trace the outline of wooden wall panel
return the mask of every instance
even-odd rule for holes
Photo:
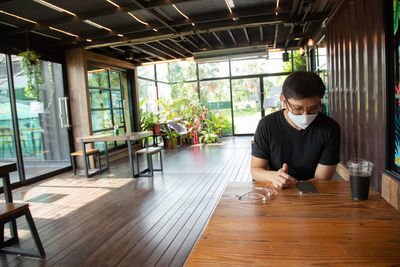
[[[328,96],[329,113],[341,126],[341,135],[342,139],[341,150],[341,161],[345,164],[352,156],[354,151],[358,156],[371,161],[375,164],[371,185],[376,191],[381,192],[381,175],[385,169],[385,133],[386,111],[385,107],[386,99],[386,85],[385,38],[383,1],[377,0],[350,0],[344,2],[339,10],[327,25],[326,35],[328,58],[329,81]]]

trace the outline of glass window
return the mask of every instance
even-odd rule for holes
[[[200,88],[201,102],[204,103],[207,109],[218,113],[225,120],[229,121],[229,125],[223,130],[223,134],[232,134],[232,116],[231,112],[230,89],[230,84],[228,78],[223,80],[213,81],[200,82]]]
[[[267,115],[271,113],[280,109],[281,107],[281,102],[280,98],[282,91],[282,86],[287,76],[271,76],[269,77],[264,77],[263,79],[264,91],[264,97],[263,106],[265,110],[265,114]]]
[[[155,84],[155,82],[145,80],[141,79],[138,79],[139,95],[139,102],[141,102],[145,98],[145,102],[142,108],[144,111],[153,112],[158,112],[156,98],[157,100],[157,94]]]
[[[137,69],[137,76],[140,77],[154,80],[155,79],[154,66],[155,65],[149,65],[147,66],[138,66]]]
[[[229,75],[229,61],[225,61],[221,62],[215,62],[198,64],[199,72],[199,77],[200,79],[211,78],[228,77]]]
[[[120,72],[116,71],[110,71],[110,76],[111,88],[114,89],[120,89],[121,87],[121,81]]]
[[[156,65],[157,75],[157,80],[171,83],[176,82],[196,80],[197,79],[196,70],[196,62],[192,61],[182,61],[165,64],[160,64]]]
[[[94,68],[89,68],[88,75],[89,81],[91,78],[93,82],[89,82],[89,88],[90,102],[92,126],[92,130],[94,134],[112,132],[113,126],[118,125],[120,133],[126,132],[125,120],[124,116],[129,115],[129,111],[125,107],[124,103],[127,103],[129,97],[127,91],[128,87],[127,80],[127,76],[125,72],[114,70],[97,70]],[[110,148],[123,143],[118,143],[110,142]],[[104,85],[110,85],[106,89]],[[101,145],[97,145],[100,147],[103,149]],[[130,128],[130,122],[129,124],[129,130]]]
[[[88,72],[88,79],[89,87],[95,87],[99,88],[100,87],[105,88],[109,88],[108,73],[108,71],[104,69],[90,69]]]
[[[97,110],[95,111],[91,111],[92,121],[92,130],[95,131],[99,131],[99,130],[112,128],[112,125],[114,125],[112,119],[112,115],[111,110]]]
[[[109,90],[95,89],[91,89],[89,90],[90,98],[90,107],[93,108],[109,108],[110,106],[110,92]]]
[[[112,92],[111,90],[112,96],[112,107],[115,108],[122,108],[123,106],[121,91],[117,91],[113,90]]]
[[[266,73],[268,68],[267,66],[269,63],[267,59],[265,58],[256,58],[258,59],[237,60],[232,60],[231,62],[232,74],[233,76],[238,75],[248,75],[255,74]]]
[[[168,84],[163,83],[159,82],[158,83],[158,95],[159,99],[163,99],[168,100],[166,101],[172,100],[171,95],[171,86]]]

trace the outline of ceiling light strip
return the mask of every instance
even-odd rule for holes
[[[150,25],[148,23],[141,20],[134,15],[130,12],[127,13],[137,21],[140,23],[141,23],[147,26],[148,25]]]
[[[278,15],[279,4],[279,0],[277,0],[276,7],[276,13],[274,14]]]
[[[54,39],[59,40],[63,39],[61,38],[49,35],[35,31],[33,31],[31,32],[42,36],[43,36]]]
[[[225,2],[228,8],[230,13],[232,13],[232,11],[230,6],[228,2],[228,0],[225,0]]]
[[[35,24],[36,24],[38,23],[32,20],[21,17],[7,12],[2,10],[0,10],[0,13],[2,13],[6,15],[14,17],[18,19],[22,20]]]
[[[189,20],[189,17],[182,12],[174,3],[173,6],[183,17],[184,17]]]
[[[106,0],[107,2],[113,5],[118,8],[120,8],[120,6],[112,1],[110,0]]]
[[[112,31],[111,29],[96,23],[90,20],[84,20],[85,23],[86,21],[86,23],[91,25],[95,27],[100,29],[104,29],[110,32]]]
[[[75,16],[77,15],[67,10],[62,8],[55,5],[42,0],[33,0],[36,2],[43,5],[48,7],[59,12],[64,12],[74,16]]]
[[[60,32],[65,34],[71,36],[78,38],[79,36],[75,34],[70,33],[56,28],[50,26],[49,29],[52,30]]]

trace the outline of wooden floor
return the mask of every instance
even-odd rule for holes
[[[4,266],[163,266],[182,266],[213,211],[228,181],[250,181],[250,137],[226,137],[216,144],[192,146],[163,150],[164,173],[155,173],[154,178],[144,178],[135,179],[129,178],[128,159],[112,162],[110,171],[89,179],[73,177],[71,172],[25,187],[13,190],[14,202],[29,202],[32,214],[35,221],[47,255],[45,260],[11,255],[0,255],[0,264]],[[18,220],[18,227],[21,238],[20,246],[24,248],[34,248],[25,220]]]

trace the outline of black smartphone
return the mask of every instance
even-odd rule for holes
[[[299,192],[304,193],[316,193],[318,192],[314,185],[310,182],[297,182],[296,185],[299,191]]]

